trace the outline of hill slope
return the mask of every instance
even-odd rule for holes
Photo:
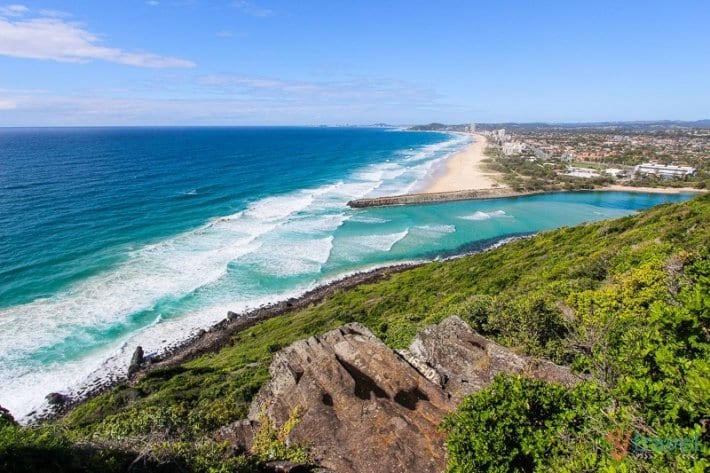
[[[710,312],[710,196],[703,195],[685,203],[658,207],[631,217],[548,232],[488,252],[451,261],[433,263],[398,274],[385,281],[333,294],[318,304],[265,321],[234,336],[231,345],[173,368],[152,371],[133,383],[120,386],[81,405],[62,420],[38,429],[19,428],[6,422],[0,433],[0,466],[3,471],[41,470],[38,458],[51,462],[51,471],[125,471],[133,461],[152,471],[168,460],[182,464],[187,471],[217,471],[222,467],[248,471],[271,456],[303,458],[305,452],[279,445],[279,435],[266,436],[272,444],[256,457],[235,456],[229,445],[210,440],[215,429],[246,416],[249,403],[268,376],[268,367],[274,353],[292,342],[328,331],[345,323],[360,322],[392,348],[406,348],[419,328],[458,314],[476,330],[517,351],[566,364],[593,380],[571,390],[514,377],[499,378],[491,387],[471,397],[446,421],[451,471],[557,469],[567,465],[570,471],[593,471],[615,467],[617,471],[701,470],[706,467],[710,384],[709,316]]]

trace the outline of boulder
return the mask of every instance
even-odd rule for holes
[[[311,452],[320,465],[342,473],[383,471],[394,472],[442,472],[445,468],[444,437],[438,426],[444,415],[454,407],[440,387],[426,379],[402,357],[382,343],[364,325],[352,323],[320,336],[297,342],[275,354],[270,369],[271,379],[261,389],[251,407],[250,418],[257,421],[263,411],[274,425],[282,426],[296,407],[300,410],[300,421],[289,433],[287,443],[308,443],[311,447]]]
[[[45,398],[50,406],[61,406],[65,404],[69,399],[66,395],[59,393],[53,392],[48,394]]]
[[[128,374],[127,372],[129,378],[139,370],[141,366],[144,361],[144,352],[141,346],[137,346],[132,356],[128,369]]]
[[[505,372],[519,374],[569,386],[576,384],[580,379],[571,373],[569,369],[544,360],[520,355],[481,336],[459,317],[452,316],[435,325],[430,325],[419,332],[405,356],[414,360],[413,366],[424,366],[426,370],[418,368],[420,372],[433,382],[438,383],[450,396],[456,405],[465,397],[489,385],[497,374]]]
[[[258,429],[258,422],[250,420],[241,420],[223,427],[216,431],[213,437],[218,442],[228,442],[235,447],[238,452],[247,452],[251,450],[253,443],[253,439],[255,434]]]

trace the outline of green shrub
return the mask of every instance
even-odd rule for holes
[[[561,386],[515,376],[501,375],[488,387],[475,395],[467,397],[458,409],[444,420],[442,426],[448,434],[447,445],[449,457],[448,472],[466,472],[553,471],[559,458],[569,456],[574,446],[592,427],[588,419],[604,406],[605,398],[601,389],[593,383],[583,383],[571,390]]]

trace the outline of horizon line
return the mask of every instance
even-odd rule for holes
[[[435,121],[426,123],[417,123],[395,124],[383,122],[363,123],[309,124],[175,124],[143,124],[89,125],[78,124],[74,125],[0,125],[0,129],[45,128],[169,128],[328,128],[332,127],[345,128],[368,127],[403,127],[436,125],[453,126],[474,124],[479,125],[579,125],[642,124],[685,123],[689,124],[703,122],[710,122],[710,118],[703,118],[699,119],[662,119],[640,120],[613,120],[591,121],[478,121],[455,123],[447,123]]]

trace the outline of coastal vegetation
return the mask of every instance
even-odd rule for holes
[[[612,182],[612,178],[602,176],[590,179],[582,179],[564,175],[565,164],[557,163],[545,163],[522,156],[504,156],[499,148],[490,146],[485,151],[487,158],[485,163],[487,168],[492,171],[501,173],[503,182],[509,187],[518,192],[570,190],[584,190],[606,185]]]
[[[570,367],[586,380],[572,389],[512,375],[501,375],[492,385],[469,397],[441,424],[448,437],[449,471],[706,471],[709,464],[710,370],[710,196],[703,195],[681,204],[660,206],[629,217],[546,232],[482,253],[425,265],[393,275],[387,280],[333,293],[321,302],[259,323],[233,336],[230,345],[175,366],[152,370],[80,405],[64,417],[40,426],[20,427],[4,412],[0,418],[0,471],[167,471],[254,471],[266,461],[279,458],[308,460],[307,446],[285,446],[282,433],[299,420],[296,412],[287,426],[262,426],[254,456],[237,452],[227,443],[214,440],[213,433],[222,426],[246,417],[251,400],[266,379],[273,354],[288,344],[357,321],[368,327],[391,348],[406,348],[419,329],[454,314],[461,317],[477,331],[521,353],[539,356]]]

